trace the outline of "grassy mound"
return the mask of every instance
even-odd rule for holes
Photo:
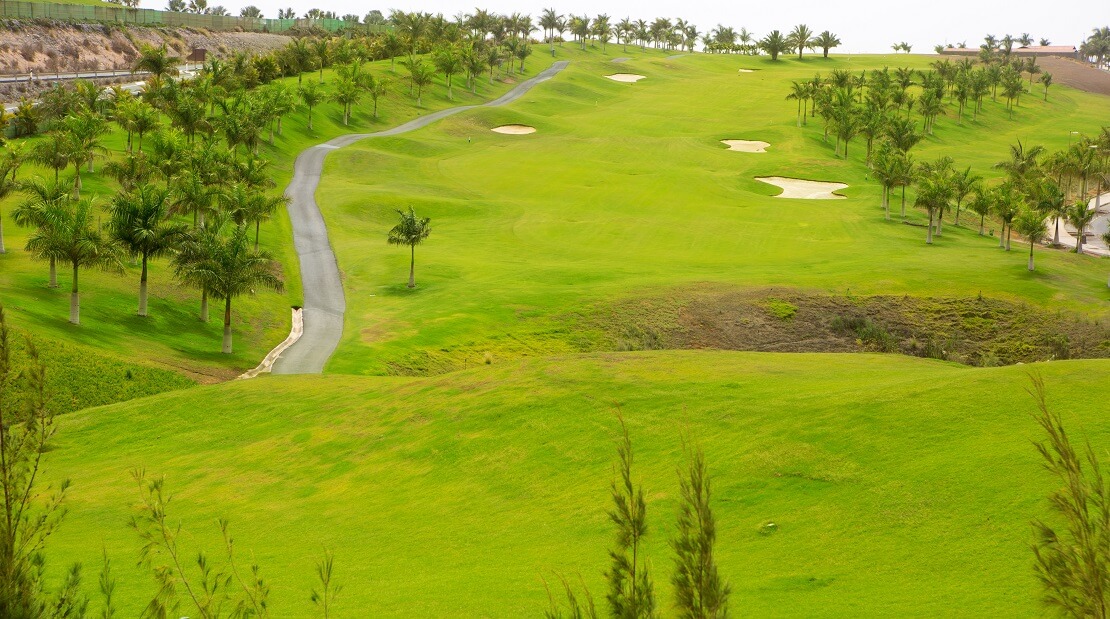
[[[862,139],[852,143],[849,160],[834,157],[832,140],[823,141],[820,117],[797,128],[795,103],[784,99],[792,82],[837,69],[862,70],[886,66],[928,69],[928,57],[883,56],[798,60],[744,59],[763,70],[738,80],[735,57],[700,55],[673,61],[658,57],[637,59],[637,71],[650,77],[633,88],[604,78],[612,71],[607,55],[566,49],[571,66],[506,109],[469,111],[410,135],[364,141],[329,155],[318,194],[343,274],[348,304],[344,337],[327,370],[363,374],[430,374],[513,358],[606,349],[607,333],[579,321],[597,305],[659,294],[660,290],[702,285],[749,289],[794,288],[834,295],[916,295],[972,302],[980,296],[1034,306],[1050,313],[1063,308],[1093,322],[1107,317],[1106,266],[1099,259],[1039,248],[1035,273],[1026,271],[1027,246],[1016,241],[1011,252],[1000,250],[989,221],[983,237],[965,210],[957,227],[951,214],[937,243],[926,247],[924,228],[900,224],[898,194],[893,199],[894,220],[884,220],[879,184],[869,176]],[[1002,173],[993,168],[1016,142],[1066,148],[1070,135],[1061,125],[1093,136],[1106,121],[1104,97],[1061,88],[1046,102],[1027,96],[1011,122],[1003,100],[988,102],[976,121],[945,116],[913,155],[927,161],[946,154],[990,178]],[[410,254],[384,242],[398,210],[410,207],[432,220],[433,235],[416,250],[416,291],[405,288]],[[845,199],[832,202],[783,200],[772,197],[779,189],[753,179],[764,175],[846,182]],[[739,157],[720,147],[721,136],[742,135],[776,145],[757,157]],[[510,121],[538,128],[528,140],[510,141],[484,130]],[[913,210],[911,188],[907,221],[920,224],[926,216]],[[1016,361],[1048,356],[996,354]]]
[[[500,364],[432,378],[276,377],[202,387],[67,416],[50,461],[50,475],[74,478],[69,517],[51,544],[51,564],[80,560],[95,567],[104,544],[121,579],[121,599],[131,608],[152,590],[149,579],[132,568],[139,542],[124,524],[138,496],[127,472],[137,466],[165,475],[175,499],[170,512],[185,523],[187,555],[199,545],[217,550],[216,517],[230,517],[240,553],[252,551],[274,587],[274,614],[308,617],[312,564],[324,546],[336,551],[343,614],[386,616],[520,617],[537,614],[547,604],[541,577],[579,573],[599,596],[611,530],[605,514],[617,428],[611,407],[619,403],[632,431],[639,477],[649,497],[650,556],[663,607],[670,603],[668,537],[673,530],[683,434],[704,446],[715,480],[720,562],[733,587],[735,609],[758,616],[941,616],[956,608],[971,616],[1028,616],[1036,613],[1038,590],[1032,571],[1030,519],[1047,514],[1046,495],[1052,485],[1029,441],[1039,439],[1024,386],[1030,369],[1045,375],[1052,403],[1078,433],[1101,445],[1110,435],[1110,423],[1100,403],[1109,395],[1106,363],[1074,360],[1027,367],[977,368],[900,356],[685,352],[611,354]],[[760,534],[768,521],[778,525],[774,535]]]

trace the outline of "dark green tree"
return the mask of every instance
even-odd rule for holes
[[[391,245],[405,245],[410,247],[410,274],[408,284],[408,288],[415,288],[415,246],[423,242],[429,235],[431,231],[430,224],[430,218],[417,217],[411,206],[407,212],[397,210],[401,221],[388,232],[387,242]]]
[[[627,427],[622,417],[618,414],[622,433],[617,449],[619,462],[616,479],[610,484],[613,507],[609,514],[611,521],[617,526],[615,545],[610,551],[611,567],[605,574],[610,587],[607,595],[612,617],[622,619],[639,619],[656,617],[654,589],[646,563],[641,556],[643,540],[647,533],[646,505],[642,488],[635,486],[632,477],[633,455],[631,442]]]
[[[671,543],[675,554],[675,571],[671,579],[675,590],[675,599],[678,615],[683,619],[725,619],[728,615],[729,585],[720,577],[714,555],[714,547],[716,539],[716,525],[711,506],[711,481],[703,453],[700,448],[691,455],[687,472],[679,471],[680,501],[676,534]]]

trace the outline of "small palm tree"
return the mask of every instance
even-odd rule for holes
[[[793,48],[797,48],[799,61],[803,56],[803,50],[808,47],[812,46],[813,31],[805,24],[801,24],[796,26],[788,36],[788,40]]]
[[[203,276],[203,272],[196,268],[211,256],[216,254],[229,226],[230,218],[224,213],[216,212],[213,216],[202,222],[199,226],[187,232],[173,257],[174,270],[177,277],[184,283],[195,286],[201,290],[200,322],[209,322],[208,289]]]
[[[345,126],[348,125],[353,105],[355,105],[361,97],[361,91],[355,79],[348,77],[337,80],[335,84],[335,89],[331,96],[332,100],[342,105],[343,109],[343,122]]]
[[[254,241],[254,250],[258,250],[260,226],[261,222],[269,219],[275,210],[280,206],[285,206],[288,199],[284,196],[271,196],[242,184],[237,183],[219,196],[225,212],[229,214],[237,225],[247,226],[253,223],[256,229]]]
[[[984,236],[985,218],[993,209],[994,199],[990,191],[980,184],[976,189],[973,197],[969,204],[968,208],[973,212],[980,216],[979,236]]]
[[[170,253],[184,237],[186,226],[169,220],[170,210],[170,195],[168,190],[152,185],[147,185],[133,192],[118,194],[110,207],[111,218],[110,229],[112,237],[122,245],[131,255],[140,257],[141,263],[138,316],[147,317],[148,260]]]
[[[1028,270],[1033,272],[1035,267],[1033,251],[1035,244],[1043,239],[1046,233],[1046,229],[1043,215],[1032,209],[1024,209],[1017,217],[1014,221],[1018,233],[1028,240],[1030,248],[1028,262]]]
[[[270,288],[280,293],[283,289],[283,282],[274,272],[276,263],[268,253],[251,249],[249,236],[244,227],[238,225],[229,236],[216,237],[208,249],[211,253],[186,266],[184,277],[187,281],[198,283],[210,294],[225,301],[222,353],[229,354],[233,353],[232,338],[232,302],[234,298],[253,291],[256,287]]]
[[[411,205],[407,212],[397,210],[401,221],[388,232],[387,242],[391,245],[406,245],[410,247],[410,272],[408,284],[408,288],[415,288],[415,247],[427,238],[431,231],[429,218],[421,218],[416,215]]]
[[[80,325],[79,273],[81,269],[92,267],[114,272],[123,272],[117,246],[98,229],[95,213],[91,199],[82,199],[53,210],[54,220],[50,225],[40,227],[28,238],[27,249],[37,255],[52,258],[69,263],[72,268],[72,282],[70,308],[70,323]]]
[[[52,227],[64,216],[64,211],[69,208],[70,193],[69,188],[57,182],[51,183],[36,178],[19,184],[19,189],[29,197],[12,210],[11,216],[18,226],[40,229]],[[47,252],[42,254],[36,254],[37,258],[49,260],[49,274],[48,287],[57,288],[56,256]]]
[[[785,38],[779,30],[774,30],[764,37],[759,43],[759,47],[764,51],[771,56],[771,61],[777,61],[779,56],[790,48],[786,36]]]
[[[315,107],[325,100],[325,94],[314,81],[299,87],[298,93],[307,110],[307,130],[312,131],[312,112]]]
[[[375,78],[368,73],[365,88],[366,92],[371,98],[373,102],[373,117],[378,119],[378,108],[379,100],[388,92],[388,84],[384,78]]]
[[[410,79],[416,90],[418,106],[422,106],[422,90],[433,82],[435,74],[435,69],[423,63],[423,61],[418,60],[409,64]]]
[[[1052,85],[1053,81],[1053,75],[1049,72],[1046,71],[1041,74],[1040,81],[1044,86],[1044,101],[1047,101],[1048,89]]]
[[[1081,200],[1077,202],[1068,209],[1066,213],[1066,221],[1076,229],[1076,253],[1083,253],[1082,248],[1086,229],[1096,215],[1095,211],[1088,208],[1088,204]]]
[[[158,81],[178,74],[177,66],[181,63],[181,58],[168,55],[168,47],[164,44],[158,47],[150,46],[142,46],[140,54],[132,68],[132,72],[147,72]]]
[[[447,90],[448,99],[453,101],[453,76],[459,72],[462,68],[462,64],[458,54],[453,46],[446,46],[436,53],[434,59],[434,63],[439,72],[444,74]]]
[[[834,34],[827,30],[819,34],[814,41],[815,46],[821,48],[823,52],[823,58],[828,58],[830,49],[841,45],[840,39]]]

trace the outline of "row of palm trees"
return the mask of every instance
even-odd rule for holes
[[[1079,49],[1080,55],[1093,63],[1097,67],[1105,69],[1110,69],[1110,26],[1102,26],[1104,27],[1095,28],[1092,33],[1081,45]]]
[[[933,134],[938,117],[952,112],[960,125],[969,113],[973,122],[981,112],[988,97],[996,101],[1001,94],[1011,119],[1026,89],[1022,70],[1028,73],[1030,84],[1040,69],[1032,58],[1025,61],[1015,59],[1013,64],[978,66],[969,58],[956,62],[946,59],[934,61],[931,70],[921,71],[908,68],[883,69],[855,74],[847,70],[834,70],[826,78],[819,75],[808,81],[793,82],[787,99],[797,102],[797,126],[808,124],[808,118],[819,116],[824,120],[824,135],[827,142],[831,133],[835,140],[834,153],[847,157],[850,141],[861,136],[866,143],[866,161],[870,163],[876,142],[888,141],[900,152],[906,153],[925,136]],[[1045,88],[1045,99],[1052,80],[1051,73],[1042,73],[1040,79]],[[913,120],[915,110],[920,120],[920,126]]]
[[[138,315],[148,316],[149,263],[170,256],[176,279],[199,290],[201,299],[200,320],[208,321],[208,298],[224,301],[224,353],[232,352],[232,300],[257,288],[281,289],[280,266],[258,246],[260,225],[284,204],[284,198],[268,193],[273,187],[266,160],[257,155],[259,135],[268,126],[280,134],[281,115],[271,111],[284,105],[288,114],[295,91],[280,84],[249,90],[251,62],[234,67],[212,62],[201,79],[185,82],[171,79],[178,61],[154,49],[140,63],[156,66],[141,97],[122,90],[104,91],[85,83],[51,93],[53,99],[35,107],[36,123],[47,133],[30,148],[21,140],[8,145],[0,158],[0,198],[17,191],[24,196],[11,215],[17,224],[31,228],[25,249],[50,265],[50,287],[58,287],[57,264],[68,266],[72,269],[70,322],[80,324],[80,272],[92,268],[121,273],[128,258],[138,270]],[[113,123],[127,134],[126,147],[102,167],[101,174],[116,180],[120,191],[103,205],[80,195],[81,170],[92,171],[95,160],[109,155],[103,142]],[[26,161],[54,168],[53,178],[20,178],[19,171]],[[73,165],[72,178],[60,173]],[[3,232],[0,226],[0,252],[3,247]]]
[[[1075,252],[1081,253],[1087,227],[1098,213],[1088,205],[1092,188],[1098,196],[1110,182],[1110,166],[1107,155],[1110,151],[1110,126],[1097,137],[1084,137],[1064,150],[1049,154],[1042,146],[1027,147],[1020,142],[1010,147],[1010,158],[994,165],[1006,174],[991,184],[968,169],[956,170],[950,157],[942,157],[934,162],[910,163],[908,170],[903,166],[890,166],[889,153],[881,152],[876,158],[875,175],[883,184],[885,197],[889,188],[897,184],[913,184],[916,195],[914,205],[928,212],[927,245],[942,233],[942,220],[947,211],[955,210],[955,221],[958,226],[961,207],[965,206],[979,217],[979,234],[984,235],[986,217],[993,216],[1000,222],[999,247],[1009,251],[1014,230],[1029,243],[1028,270],[1035,270],[1033,247],[1047,237],[1046,219],[1054,224],[1053,245],[1059,246],[1060,223],[1065,220],[1077,230]],[[1103,237],[1110,244],[1110,234]]]

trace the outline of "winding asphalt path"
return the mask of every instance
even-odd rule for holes
[[[346,304],[339,268],[329,240],[326,225],[315,198],[325,156],[334,150],[366,138],[392,136],[420,129],[449,116],[474,108],[501,106],[517,100],[537,84],[549,79],[564,69],[569,63],[561,60],[531,79],[521,83],[500,98],[478,106],[461,106],[437,111],[388,130],[365,134],[348,134],[302,151],[295,161],[293,178],[284,193],[289,199],[287,207],[294,233],[294,242],[300,264],[304,301],[304,331],[300,339],[281,354],[271,369],[274,374],[319,374],[341,340]]]

